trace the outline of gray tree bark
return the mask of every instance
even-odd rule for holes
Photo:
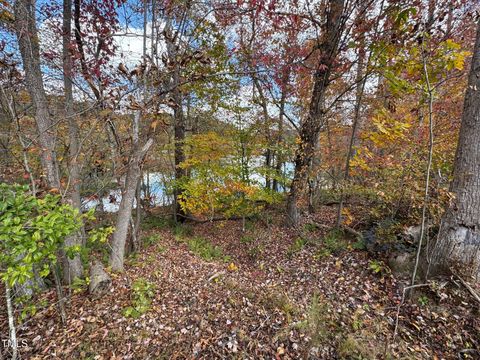
[[[330,0],[325,29],[325,33],[322,41],[318,46],[320,57],[314,77],[314,86],[311,97],[308,115],[301,125],[300,132],[300,144],[296,151],[295,160],[295,171],[289,194],[287,201],[287,209],[288,223],[293,226],[297,226],[299,219],[298,207],[297,202],[304,187],[310,165],[313,157],[320,132],[325,122],[325,117],[324,104],[326,91],[330,81],[330,77],[334,62],[338,52],[339,41],[345,25],[344,12],[345,0]]]
[[[9,329],[9,338],[11,343],[12,353],[11,359],[16,360],[18,353],[18,344],[16,334],[14,311],[12,303],[11,290],[8,284],[5,284],[6,298],[7,309]],[[0,349],[0,353],[1,351],[3,349]]]
[[[111,278],[106,272],[101,262],[97,261],[91,266],[90,272],[90,276],[89,293],[93,295],[98,296],[102,295],[107,292],[111,284]]]
[[[26,86],[32,102],[35,108],[35,118],[40,148],[40,156],[42,167],[47,184],[51,188],[60,189],[60,183],[59,170],[55,150],[55,127],[50,115],[48,105],[48,101],[44,87],[43,79],[40,64],[40,59],[39,42],[36,24],[35,0],[16,0],[13,7],[14,13],[14,27],[23,64],[25,75]],[[43,279],[36,276],[34,281],[29,281],[18,289],[19,292],[28,295],[32,293],[36,284],[40,289],[44,287]]]
[[[279,149],[283,141],[283,126],[286,96],[286,91],[284,88],[281,95],[279,107],[278,128],[278,133],[276,141],[277,148]],[[282,151],[277,150],[276,154],[275,172],[275,176],[272,183],[272,190],[278,193],[279,189],[279,179],[282,175],[282,166],[284,162],[284,157],[281,152]]]
[[[455,199],[443,217],[438,239],[431,256],[430,270],[434,273],[453,270],[465,275],[472,275],[475,280],[480,282],[480,134],[480,21],[478,21],[476,39],[465,98],[460,132],[454,166],[453,181],[449,190],[455,195]]]
[[[72,206],[81,212],[80,185],[80,170],[77,160],[80,147],[79,144],[79,131],[76,116],[74,115],[73,100],[72,65],[72,55],[69,48],[71,39],[72,0],[63,0],[63,72],[65,104],[65,115],[67,118],[69,133],[69,162],[68,166],[69,174],[69,186],[66,190]],[[65,257],[63,267],[63,279],[64,283],[69,284],[75,279],[83,276],[83,267],[79,254],[72,259]],[[84,240],[83,235],[84,231],[82,223],[82,228],[76,233],[69,236],[65,239],[65,246],[68,247],[78,245],[83,245]]]
[[[115,229],[112,240],[112,247],[110,257],[110,264],[113,271],[120,272],[124,270],[124,265],[125,249],[129,231],[129,226],[132,220],[132,209],[137,193],[137,186],[143,175],[142,168],[143,161],[148,151],[153,144],[153,138],[149,137],[141,148],[140,145],[140,122],[142,114],[142,110],[140,109],[135,111],[132,127],[132,148],[127,169],[126,179],[124,188],[122,192],[122,198],[117,216]],[[145,102],[146,84],[145,74],[137,74],[136,85],[139,86],[137,90],[137,98],[139,101],[143,94]],[[146,50],[147,5],[145,2],[144,7],[143,58],[145,62]],[[140,201],[137,200],[137,209],[140,205]]]
[[[180,67],[178,63],[178,45],[179,39],[182,35],[178,29],[175,33],[172,29],[173,21],[169,14],[164,31],[168,60],[173,66],[170,85],[172,89],[171,93],[174,116],[174,166],[175,180],[176,182],[174,192],[174,215],[175,221],[184,221],[186,215],[180,206],[179,197],[183,192],[178,182],[187,175],[186,169],[180,167],[179,165],[185,161],[186,157],[184,147],[186,135],[186,121],[183,110],[183,96],[179,88],[180,82]]]
[[[27,89],[35,107],[35,119],[37,127],[41,149],[40,153],[42,166],[46,174],[47,183],[50,187],[59,189],[60,185],[58,166],[55,150],[55,129],[48,108],[48,102],[44,87],[40,63],[40,59],[39,42],[36,25],[35,0],[17,0],[14,4],[14,14],[15,18],[14,25],[23,64]]]
[[[132,213],[132,209],[136,193],[137,183],[142,174],[141,164],[147,152],[153,143],[151,137],[145,144],[142,149],[136,149],[129,162],[124,190],[122,193],[122,198],[117,216],[116,224],[112,242],[112,248],[110,258],[110,262],[113,271],[122,272],[124,268],[125,247],[128,234],[128,230]]]

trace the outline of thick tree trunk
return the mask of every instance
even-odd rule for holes
[[[40,64],[40,59],[39,42],[36,25],[35,0],[18,0],[14,2],[15,30],[23,63],[27,88],[32,101],[35,106],[35,117],[41,149],[40,153],[41,157],[42,166],[45,172],[47,182],[50,187],[59,189],[60,185],[58,167],[55,150],[55,130],[49,113],[47,96],[45,92]]]
[[[72,4],[71,0],[63,0],[63,71],[64,83],[65,105],[65,115],[67,118],[69,133],[69,165],[68,163],[70,189],[66,189],[72,206],[81,211],[80,186],[80,169],[77,161],[79,149],[79,132],[76,118],[74,114],[73,103],[73,86],[71,77],[72,75],[72,56],[69,49],[71,37]],[[69,284],[75,279],[83,276],[83,267],[79,254],[72,259],[64,256],[63,275],[63,279],[64,283]],[[79,245],[83,245],[83,235],[84,231],[82,223],[82,228],[76,233],[69,236],[65,239],[65,247]]]
[[[112,248],[110,256],[110,263],[112,270],[118,272],[123,271],[126,243],[127,242],[129,225],[133,224],[132,211],[134,201],[137,196],[137,190],[143,174],[142,169],[142,163],[149,149],[153,144],[153,139],[149,138],[140,149],[140,122],[142,114],[142,110],[137,110],[134,115],[132,126],[132,148],[127,169],[126,179],[119,208],[117,215],[116,225],[112,241]],[[145,74],[142,79],[137,78],[137,84],[142,83],[137,92],[137,97],[139,101],[142,96],[145,102],[146,84]],[[144,10],[143,55],[145,60],[146,52],[147,3],[145,1]],[[137,212],[141,205],[138,197],[137,202]],[[132,236],[137,235],[132,232]],[[134,225],[134,232],[136,230]]]
[[[153,144],[153,138],[149,137],[141,148],[140,145],[140,122],[142,114],[142,110],[137,110],[134,115],[132,127],[132,148],[127,169],[126,179],[124,188],[122,192],[122,198],[117,216],[116,225],[112,241],[112,248],[110,258],[110,264],[113,271],[123,271],[124,267],[125,248],[128,236],[129,225],[133,224],[132,211],[134,201],[138,194],[139,184],[143,175],[142,166],[145,157],[148,151]],[[141,83],[137,91],[137,98],[139,101],[143,93],[143,100],[145,103],[146,91],[146,84],[145,73],[142,78],[137,78],[137,84]],[[143,56],[146,57],[146,49],[147,3],[144,3],[144,10]],[[137,212],[141,204],[140,203],[140,196],[137,197]],[[136,231],[136,226],[134,226],[134,231]],[[132,233],[133,236],[137,235]]]
[[[480,22],[478,22],[476,40],[464,103],[463,114],[454,167],[453,181],[449,190],[455,194],[455,199],[444,215],[438,239],[431,258],[431,269],[435,273],[439,271],[452,270],[471,275],[480,282],[480,140]]]
[[[343,11],[344,13],[344,0],[331,0],[330,2],[325,29],[325,35],[318,49],[320,57],[314,77],[314,87],[312,93],[308,115],[302,124],[300,130],[300,143],[297,149],[295,159],[295,171],[287,203],[287,212],[289,225],[297,226],[299,218],[297,202],[304,187],[310,165],[313,157],[320,132],[325,123],[324,104],[326,90],[329,84],[330,76],[335,59],[337,55],[339,42],[344,26]]]
[[[39,41],[36,25],[35,0],[17,0],[14,4],[14,14],[15,18],[14,25],[25,73],[26,86],[32,102],[35,107],[35,118],[37,129],[40,148],[40,157],[43,171],[46,178],[47,185],[51,188],[60,189],[60,184],[59,173],[55,150],[55,129],[49,113],[48,102],[44,87],[40,63]],[[29,281],[18,288],[19,293],[31,294],[34,286],[41,288],[45,286],[42,278],[35,276],[35,280]]]

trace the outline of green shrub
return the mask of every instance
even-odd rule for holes
[[[64,248],[64,238],[79,229],[82,223],[82,218],[93,215],[92,211],[85,215],[80,216],[77,210],[67,204],[62,204],[60,196],[48,194],[42,198],[38,198],[31,194],[27,186],[0,184],[0,274],[1,280],[6,282],[10,286],[24,283],[28,280],[34,278],[34,267],[39,270],[38,275],[44,278],[48,275],[52,266],[57,263],[57,255],[60,249],[63,249],[68,257],[72,258],[81,251],[79,246]]]
[[[123,316],[128,317],[137,318],[148,311],[150,309],[152,300],[155,295],[155,285],[142,278],[135,280],[132,286],[132,298],[131,305],[123,309]]]
[[[155,233],[153,234],[152,234],[143,238],[143,242],[145,246],[149,246],[158,242],[159,242],[161,237],[160,234],[156,233]]]
[[[248,244],[254,242],[255,238],[251,235],[243,235],[240,240],[240,243],[244,244]]]
[[[427,306],[429,303],[429,298],[427,296],[423,295],[418,298],[418,303],[423,307]]]
[[[367,249],[365,241],[362,239],[357,239],[357,241],[352,244],[352,248],[356,250],[359,250],[363,251]]]
[[[70,287],[73,291],[74,294],[79,293],[85,291],[90,283],[90,278],[88,277],[84,278],[86,279],[75,278],[72,282],[70,286]]]
[[[103,263],[108,263],[110,253],[109,248],[106,244],[109,237],[114,231],[114,227],[109,226],[107,227],[98,227],[93,229],[89,231],[89,236],[86,243],[86,246],[81,248],[80,252],[80,256],[83,264],[85,268],[87,268],[90,260],[90,255],[93,253],[97,254],[102,260]]]
[[[382,276],[387,274],[390,273],[390,269],[388,267],[383,261],[375,260],[370,260],[368,266],[371,271],[376,274],[382,275]]]
[[[193,230],[191,226],[184,224],[176,224],[174,228],[174,234],[176,238],[177,239],[181,240],[182,239],[190,237],[193,235]]]
[[[287,255],[290,256],[300,251],[306,246],[308,242],[306,239],[299,237],[294,242],[289,248],[287,251]]]
[[[145,218],[144,218],[141,224],[142,231],[143,230],[162,229],[166,229],[171,228],[175,226],[173,219],[164,217],[159,217],[151,215]]]
[[[343,231],[338,229],[336,229],[329,231],[322,240],[322,244],[323,246],[318,253],[319,256],[329,256],[333,254],[336,254],[346,249],[348,245],[348,241],[345,239],[345,235]]]
[[[318,228],[319,227],[315,224],[311,223],[306,223],[304,226],[304,230],[308,232],[315,232]]]
[[[191,251],[205,260],[209,261],[222,259],[224,261],[229,261],[230,257],[224,255],[222,249],[218,246],[211,244],[207,239],[200,237],[194,237],[187,240],[186,242],[190,250]]]

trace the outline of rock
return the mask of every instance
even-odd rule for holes
[[[90,270],[90,279],[89,290],[90,294],[98,296],[103,294],[108,291],[111,284],[111,278],[104,269],[103,265],[98,261],[96,261]]]
[[[405,235],[411,239],[416,243],[417,243],[420,237],[421,231],[421,225],[416,225],[418,226],[409,226],[406,230],[405,228],[404,235]]]
[[[391,269],[394,274],[408,274],[412,272],[415,262],[415,253],[407,252],[400,253],[395,253],[388,257],[388,265]]]

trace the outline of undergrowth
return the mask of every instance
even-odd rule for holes
[[[207,261],[221,260],[225,262],[231,261],[229,255],[224,255],[220,246],[216,246],[211,243],[205,238],[196,236],[191,238],[184,239],[185,243],[187,244],[190,251],[199,256],[203,259]]]
[[[128,317],[137,318],[148,311],[151,306],[151,302],[155,295],[155,285],[152,283],[142,278],[141,278],[134,281],[132,285],[132,298],[131,305],[123,309],[123,316]]]
[[[343,231],[339,229],[333,229],[325,235],[325,236],[322,240],[322,248],[318,251],[317,256],[320,257],[324,257],[337,254],[344,250],[348,247],[348,242]]]
[[[173,219],[165,217],[160,217],[151,215],[146,217],[142,220],[141,226],[142,230],[162,229],[166,229],[171,228],[175,226]]]

